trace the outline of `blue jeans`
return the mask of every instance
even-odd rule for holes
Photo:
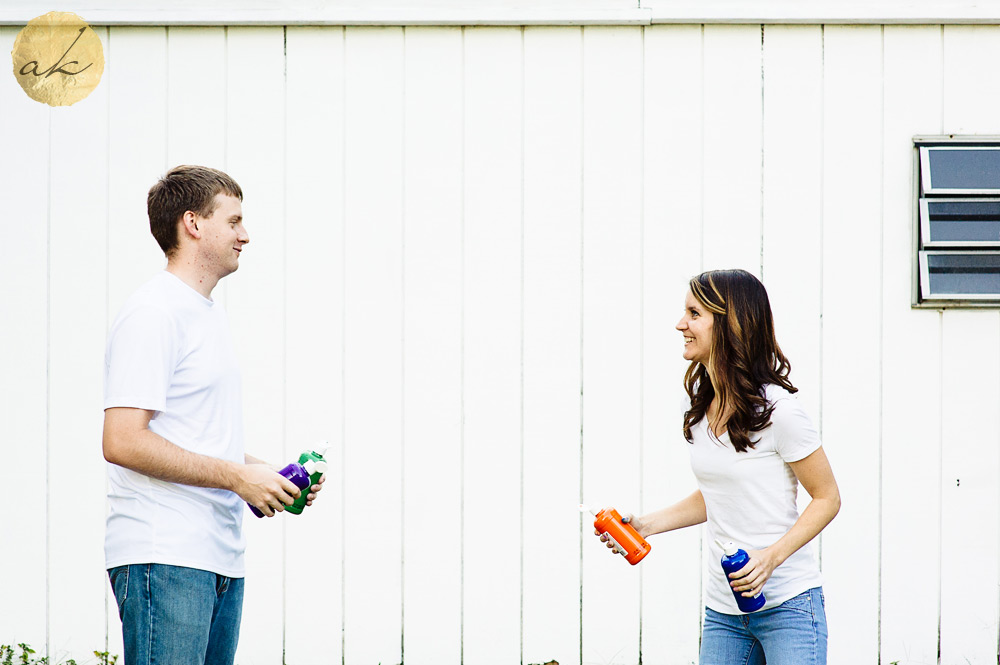
[[[108,571],[122,623],[125,665],[232,665],[238,641],[243,599],[243,579],[226,577],[202,570],[159,564],[134,564],[113,568]]]
[[[821,587],[809,590],[773,608],[744,615],[728,615],[706,608],[700,655],[700,665],[769,665],[827,665],[827,627],[825,613],[825,602]]]

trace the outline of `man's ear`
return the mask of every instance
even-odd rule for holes
[[[186,211],[183,215],[181,221],[185,233],[189,236],[195,239],[200,239],[202,234],[198,226],[198,216],[192,211]]]

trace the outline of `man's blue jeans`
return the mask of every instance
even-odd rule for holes
[[[809,590],[773,608],[744,615],[722,614],[706,608],[699,665],[764,665],[766,656],[766,665],[827,665],[827,629],[824,600],[821,588],[817,587]]]
[[[238,641],[243,599],[243,579],[226,577],[202,570],[158,564],[134,564],[110,569],[108,573],[117,602],[123,630],[125,665],[232,665]]]

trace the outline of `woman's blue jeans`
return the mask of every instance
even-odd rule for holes
[[[809,590],[773,608],[744,615],[728,615],[706,608],[700,655],[700,665],[765,665],[827,665],[827,629],[824,600],[821,587]]]
[[[134,564],[110,569],[108,573],[117,602],[123,630],[125,665],[232,665],[238,641],[243,599],[243,579],[227,577],[203,570],[158,564]]]

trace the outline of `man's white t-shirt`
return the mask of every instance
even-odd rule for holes
[[[731,541],[744,550],[760,550],[774,543],[787,532],[798,518],[797,501],[798,481],[788,464],[803,459],[820,447],[821,441],[809,418],[795,397],[780,386],[769,384],[765,387],[765,398],[774,406],[770,425],[760,432],[751,433],[751,440],[756,440],[755,447],[741,453],[736,452],[727,432],[717,439],[708,429],[707,418],[703,418],[691,430],[693,440],[689,446],[692,467],[707,507],[707,565],[709,576],[706,591],[706,605],[715,611],[726,614],[741,614],[720,563],[724,553],[715,543]],[[821,586],[822,580],[811,542],[791,556],[775,570],[763,589],[766,602],[762,609],[770,609],[811,588]]]
[[[177,446],[201,454],[240,463],[245,462],[241,398],[241,379],[226,313],[220,304],[204,297],[171,273],[164,271],[139,288],[126,302],[109,334],[105,362],[105,408],[130,407],[155,411],[148,428]],[[105,548],[107,568],[145,562],[197,568],[230,577],[243,577],[245,540],[242,531],[243,502],[238,495],[227,490],[195,487],[163,481],[109,463],[109,490],[110,510],[107,520]]]

